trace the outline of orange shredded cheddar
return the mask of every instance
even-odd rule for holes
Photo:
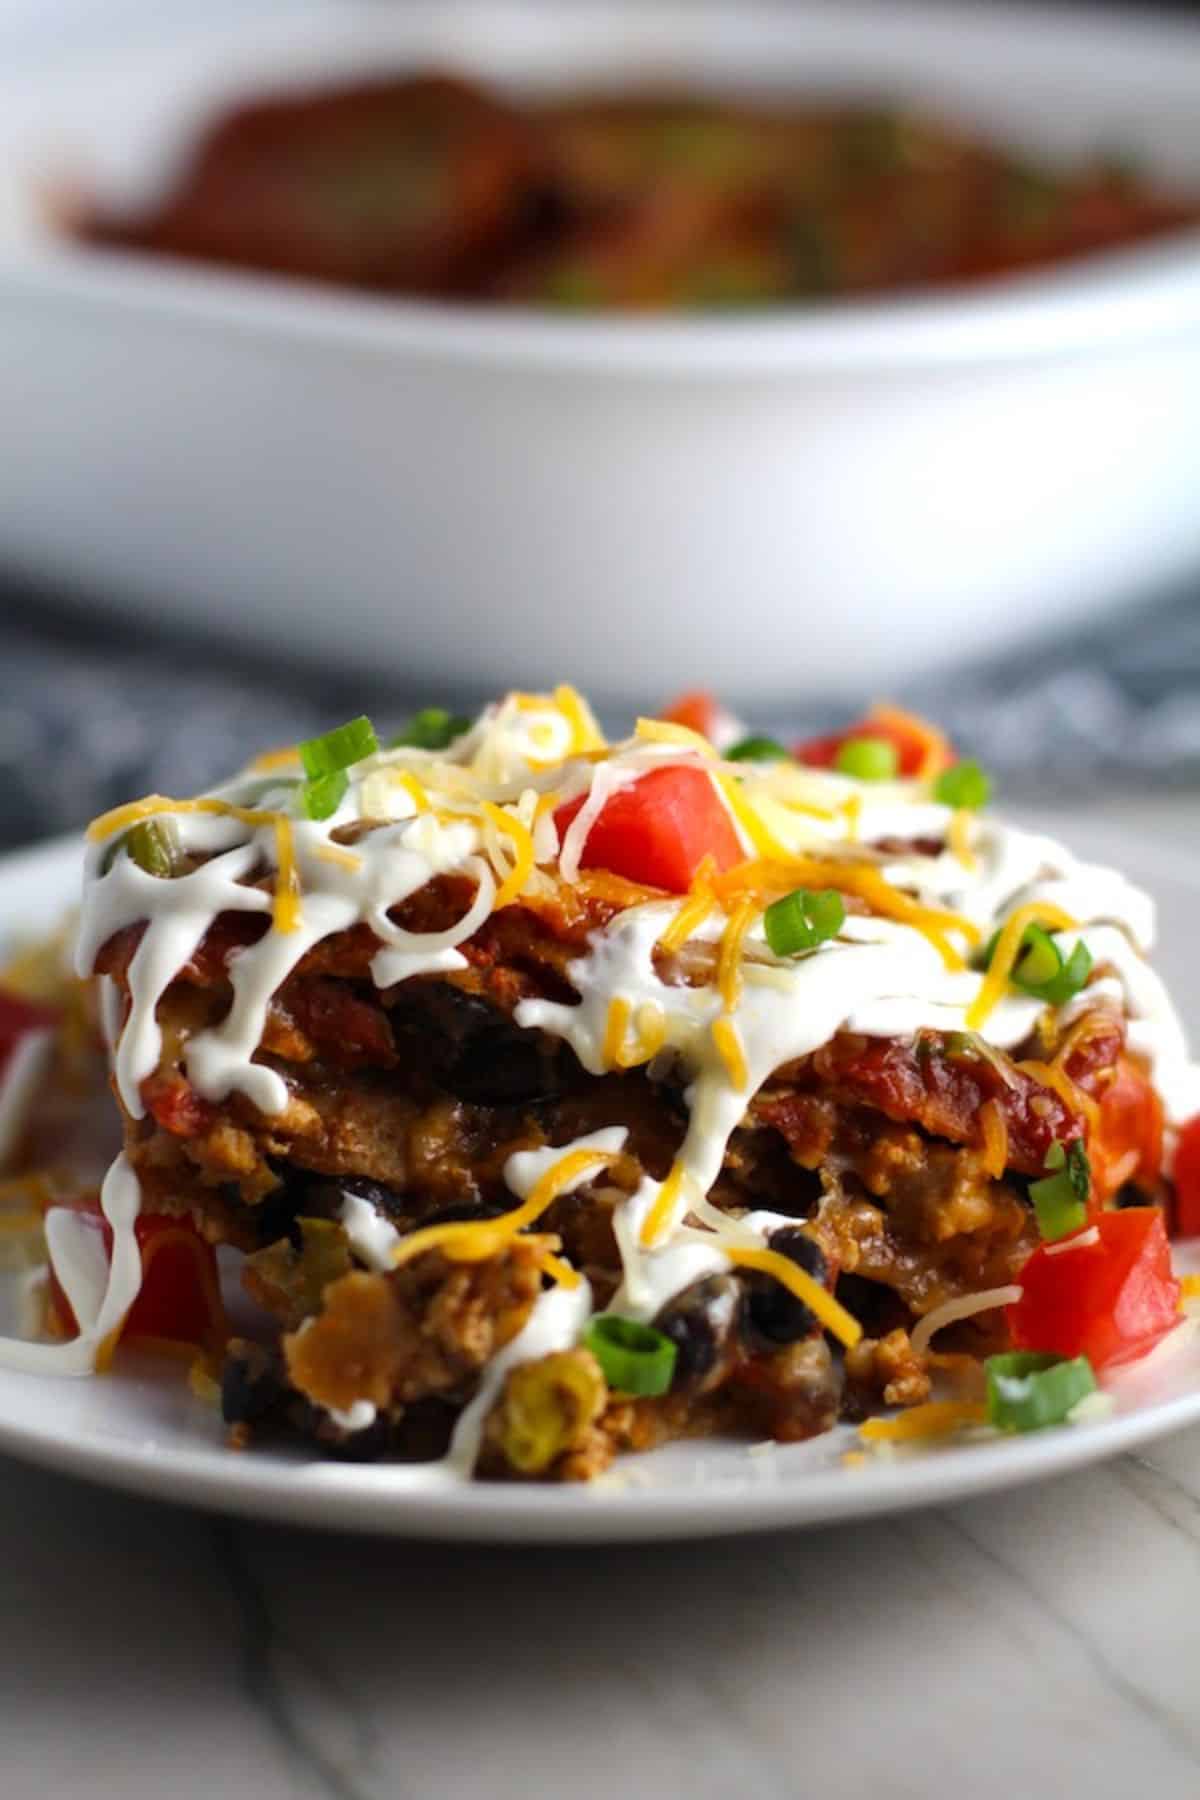
[[[298,747],[290,746],[267,751],[255,757],[248,767],[255,773],[269,773],[282,768],[298,766],[300,760]]]
[[[572,732],[570,753],[574,755],[605,750],[607,746],[606,741],[588,704],[575,688],[569,684],[561,684],[554,689],[553,702],[567,720]]]
[[[986,1407],[979,1403],[945,1400],[926,1402],[890,1418],[878,1417],[869,1419],[859,1426],[859,1437],[870,1443],[902,1443],[949,1436],[966,1426],[987,1423]]]
[[[1091,1131],[1097,1131],[1100,1120],[1099,1104],[1078,1086],[1056,1062],[1050,1064],[1034,1059],[1028,1059],[1015,1064],[1019,1070],[1055,1092],[1071,1112],[1084,1116]]]
[[[1004,1116],[997,1101],[993,1098],[983,1104],[978,1114],[983,1136],[984,1168],[986,1173],[994,1179],[1000,1179],[1004,1174],[1008,1164],[1008,1131]]]
[[[568,1288],[578,1288],[581,1282],[581,1275],[570,1264],[550,1251],[545,1251],[539,1261],[539,1268],[558,1284]]]
[[[624,1041],[632,1010],[631,1001],[618,995],[609,1004],[601,1053],[604,1063],[609,1067],[622,1067]]]
[[[666,1230],[686,1180],[686,1174],[682,1164],[676,1162],[663,1183],[659,1193],[643,1224],[641,1232],[641,1244],[646,1247],[652,1247]]]
[[[1021,951],[1025,931],[1030,924],[1038,924],[1058,930],[1072,929],[1078,923],[1061,908],[1045,901],[1034,901],[1016,909],[1004,923],[989,966],[978,993],[967,1012],[966,1021],[968,1030],[979,1030],[1003,995]]]
[[[273,903],[273,920],[275,928],[282,933],[289,933],[299,929],[301,922],[301,894],[298,868],[296,864],[292,820],[282,815],[277,815],[274,820],[276,847],[277,873]]]
[[[535,856],[532,835],[522,821],[503,808],[484,800],[481,804],[484,815],[496,830],[507,835],[513,844],[514,856],[513,866],[503,878],[497,890],[492,909],[497,911],[512,903],[522,892],[534,868]]]
[[[668,952],[675,952],[700,928],[717,903],[712,888],[712,879],[716,872],[715,862],[711,854],[706,854],[702,859],[692,883],[688,898],[683,903],[658,940],[659,947]]]
[[[392,1253],[395,1267],[430,1249],[439,1249],[451,1261],[476,1262],[498,1254],[512,1238],[534,1221],[563,1194],[603,1167],[609,1167],[618,1159],[611,1153],[593,1149],[579,1149],[565,1153],[538,1181],[523,1205],[490,1220],[457,1222],[421,1227],[404,1237]]]
[[[744,940],[759,910],[759,904],[754,896],[748,895],[735,902],[720,941],[716,973],[716,985],[727,1011],[734,1011],[741,997],[742,987],[742,960]]]
[[[768,1249],[746,1248],[721,1242],[717,1245],[731,1262],[769,1275],[789,1289],[844,1346],[853,1347],[862,1337],[862,1325],[812,1275],[781,1253]]]
[[[754,893],[762,902],[786,894],[798,887],[832,888],[861,897],[874,912],[920,929],[938,951],[947,967],[955,971],[965,967],[965,958],[949,940],[947,932],[958,931],[968,943],[977,943],[981,935],[979,928],[963,916],[944,909],[925,906],[893,886],[874,864],[838,858],[788,857],[782,860],[764,860],[744,863],[715,878],[714,887],[719,899],[726,902],[739,893]]]
[[[960,807],[952,815],[947,836],[950,849],[963,868],[970,872],[977,867],[977,859],[970,843],[972,829],[973,815],[968,808]]]
[[[916,773],[918,780],[931,781],[954,761],[953,751],[945,735],[923,718],[890,703],[878,702],[871,707],[868,718],[885,728],[891,727],[904,736],[918,740],[922,749],[922,761]]]
[[[749,1075],[742,1041],[735,1025],[727,1015],[715,1020],[711,1028],[711,1036],[724,1065],[732,1086],[739,1091],[744,1091],[748,1085]]]

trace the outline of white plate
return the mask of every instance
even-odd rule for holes
[[[57,28],[51,53],[0,57],[0,550],[15,568],[106,596],[114,610],[376,671],[389,663],[416,689],[532,687],[568,673],[599,700],[656,700],[719,669],[729,699],[769,704],[879,687],[1082,620],[1179,577],[1200,563],[1200,233],[972,291],[701,318],[579,318],[368,297],[134,256],[89,254],[52,240],[38,199],[55,176],[123,195],[163,180],[191,127],[248,85],[439,60],[511,85],[661,80],[919,95],[986,130],[1061,157],[1115,141],[1169,181],[1200,182],[1200,25],[1108,9],[772,0],[473,0],[238,6],[146,8],[153,26],[103,47]]]
[[[404,1468],[336,1464],[270,1451],[236,1454],[223,1448],[217,1415],[192,1396],[178,1366],[125,1357],[111,1376],[88,1380],[33,1377],[0,1370],[0,1447],[29,1460],[144,1494],[289,1522],[406,1536],[532,1541],[615,1541],[700,1536],[849,1519],[953,1500],[1082,1466],[1200,1419],[1200,1340],[1194,1339],[1168,1359],[1152,1358],[1126,1378],[1112,1418],[1011,1441],[979,1443],[846,1468],[840,1458],[857,1440],[848,1427],[806,1445],[754,1450],[732,1441],[684,1444],[618,1462],[616,1474],[589,1488],[479,1484],[436,1494],[414,1490]],[[45,928],[73,899],[78,867],[77,845],[61,842],[0,860],[0,937],[7,941]],[[1200,986],[1182,959],[1200,891],[1200,861],[1166,859],[1131,849],[1124,839],[1124,860],[1155,887],[1165,924],[1167,972],[1186,1001]]]

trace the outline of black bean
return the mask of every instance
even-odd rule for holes
[[[553,1097],[563,1089],[561,1048],[537,1032],[522,1030],[503,1011],[487,1001],[445,982],[415,984],[413,992],[395,1003],[392,1013],[393,1025],[419,1047],[421,1057],[433,1080],[455,1097],[476,1105],[521,1105]]]
[[[809,1308],[772,1276],[755,1272],[746,1280],[745,1317],[747,1336],[769,1345],[788,1344],[811,1335],[817,1328],[817,1320]],[[827,1271],[826,1259],[817,1241],[800,1227],[788,1226],[776,1230],[768,1240],[770,1249],[786,1257],[823,1285]]]
[[[741,1297],[738,1281],[728,1275],[713,1275],[690,1285],[662,1308],[653,1324],[676,1345],[676,1361],[672,1386],[677,1392],[701,1393],[716,1387],[728,1372],[737,1353],[736,1333]]]

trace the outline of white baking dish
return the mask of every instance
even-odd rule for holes
[[[88,171],[117,193],[162,179],[190,124],[223,98],[264,81],[394,62],[446,61],[517,85],[662,78],[907,93],[1051,152],[1120,142],[1169,180],[1200,182],[1200,28],[1127,17],[889,5],[397,6],[338,4],[170,31],[106,57],[26,58],[0,88],[0,559],[139,614],[396,674],[415,685],[485,688],[570,674],[603,697],[712,681],[743,702],[890,684],[1091,614],[1200,565],[1200,234],[966,294],[716,319],[558,318],[371,300],[272,281],[76,251],[53,242],[34,198],[38,182]]]

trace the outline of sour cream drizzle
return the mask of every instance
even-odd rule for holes
[[[578,708],[547,697],[515,696],[488,710],[446,755],[405,748],[379,752],[356,765],[335,815],[319,822],[298,816],[296,781],[250,768],[212,797],[255,812],[260,824],[208,812],[170,813],[170,830],[191,867],[167,880],[146,873],[115,845],[122,823],[90,845],[77,957],[83,975],[115,933],[143,928],[129,967],[129,1016],[105,1005],[118,1091],[131,1117],[144,1116],[141,1088],[162,1054],[157,1005],[221,914],[251,913],[268,921],[262,936],[227,959],[234,1000],[225,1019],[187,1043],[185,1072],[202,1097],[218,1103],[236,1091],[269,1116],[288,1105],[285,1080],[255,1059],[272,996],[315,944],[362,923],[380,940],[370,970],[377,987],[465,966],[459,947],[484,923],[513,864],[497,862],[497,842],[509,853],[524,831],[534,851],[527,885],[574,877],[604,799],[648,769],[674,762],[707,768],[727,782],[785,856],[865,855],[901,891],[990,932],[1019,905],[1045,900],[1079,921],[1059,940],[1066,954],[1080,937],[1094,956],[1098,977],[1074,1008],[1105,1002],[1125,1013],[1131,1047],[1145,1057],[1174,1124],[1200,1109],[1200,1077],[1164,987],[1142,958],[1153,940],[1153,903],[1116,872],[1079,861],[1054,840],[981,817],[942,853],[877,855],[871,845],[931,838],[948,844],[952,814],[915,782],[871,784],[792,765],[723,764],[683,740],[640,735],[603,753],[593,731],[580,738]],[[647,1248],[641,1230],[662,1189],[648,1177],[614,1214],[625,1277],[613,1305],[645,1319],[696,1279],[729,1265],[721,1244],[761,1245],[774,1216],[731,1221],[705,1200],[751,1095],[778,1066],[818,1049],[840,1030],[904,1038],[922,1029],[962,1030],[983,978],[974,969],[951,970],[920,928],[885,917],[851,915],[838,937],[801,959],[775,959],[758,922],[744,941],[741,997],[729,1016],[746,1076],[739,1084],[712,1031],[727,1009],[714,983],[685,987],[661,979],[653,949],[683,902],[658,900],[621,911],[568,969],[579,1002],[523,1001],[516,1022],[563,1038],[588,1070],[601,1074],[611,1004],[625,1001],[629,1017],[662,1016],[665,1032],[652,1069],[673,1061],[686,1071],[689,1123],[680,1155],[683,1176],[667,1231]],[[133,1228],[138,1208],[137,1178],[121,1156],[104,1183],[103,1205],[114,1231],[114,1256],[104,1285],[77,1230],[51,1215],[50,1255],[81,1322],[81,1336],[66,1346],[0,1341],[0,1364],[83,1374],[136,1295],[141,1268]],[[492,1360],[433,1479],[458,1478],[473,1468],[486,1416],[510,1367],[576,1342],[592,1306],[583,1281],[542,1293],[522,1331]],[[475,893],[450,929],[417,935],[397,926],[391,912],[438,875],[464,875]],[[398,1234],[365,1203],[348,1194],[340,1214],[355,1256],[368,1267],[389,1268]],[[270,876],[280,852],[273,814],[289,819],[301,905],[294,930],[271,922]],[[982,1035],[1001,1050],[1027,1038],[1042,1008],[1038,1000],[1009,991],[990,1014]],[[612,1133],[510,1160],[506,1178],[517,1195],[527,1194],[543,1163]],[[584,802],[560,847],[552,811],[576,797]],[[715,945],[728,921],[716,908],[693,936]],[[744,818],[731,813],[748,856],[760,851]],[[341,1420],[351,1430],[370,1424],[364,1408],[351,1407]],[[496,807],[512,820],[511,841],[496,830]]]

